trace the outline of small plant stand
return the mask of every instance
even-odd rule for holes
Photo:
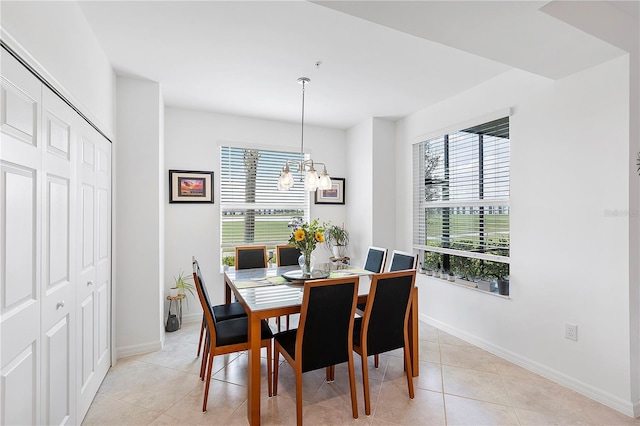
[[[335,264],[351,265],[350,264],[350,258],[348,257],[330,257],[329,260]]]
[[[169,311],[171,311],[172,305],[175,301],[176,305],[177,314],[178,318],[179,328],[181,328],[182,322],[182,300],[186,298],[186,294],[179,294],[176,296],[167,296],[167,301],[168,299],[170,303],[169,306]]]

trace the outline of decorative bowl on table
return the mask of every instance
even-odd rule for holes
[[[309,280],[323,279],[329,277],[329,271],[325,270],[314,270],[309,274],[303,274],[302,270],[297,269],[295,270],[289,271],[282,274],[284,278],[291,282],[303,282]]]

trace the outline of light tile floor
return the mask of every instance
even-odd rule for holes
[[[640,425],[640,419],[631,419],[605,406],[424,323],[420,323],[420,376],[414,379],[415,399],[409,399],[400,350],[380,357],[380,367],[375,370],[370,359],[370,381],[372,413],[369,417],[364,414],[359,355],[355,354],[359,419],[352,419],[346,364],[336,366],[336,381],[326,384],[323,370],[305,373],[303,381],[303,419],[307,425],[547,425]],[[164,350],[122,359],[109,371],[84,420],[83,425],[246,425],[246,381],[247,353],[215,357],[207,413],[201,411],[204,384],[198,379],[200,360],[196,355],[200,323],[185,323],[180,331],[167,334]],[[271,399],[267,395],[264,377],[261,422],[266,425],[295,425],[295,383],[292,369],[281,359],[279,394]],[[266,358],[262,365],[266,376]]]

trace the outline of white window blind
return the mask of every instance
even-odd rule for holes
[[[431,139],[414,145],[413,159],[414,163],[414,247],[418,249],[508,263],[509,253],[509,177],[510,163],[509,118],[505,117],[497,120]]]
[[[308,220],[309,201],[303,185],[297,184],[288,191],[278,191],[277,184],[279,174],[286,160],[300,160],[300,153],[293,153],[222,146],[221,151],[220,183],[221,211],[221,244],[223,250],[245,244],[263,244],[270,246],[286,243],[290,237],[291,229],[289,225],[294,219],[300,217]]]

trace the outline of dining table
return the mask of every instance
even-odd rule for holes
[[[300,266],[286,266],[237,270],[231,269],[224,272],[225,303],[231,303],[233,294],[238,302],[242,304],[248,316],[249,329],[248,380],[247,386],[248,392],[247,413],[249,425],[260,425],[261,363],[260,355],[261,341],[261,320],[300,312],[305,279],[300,277]],[[316,264],[312,279],[323,278],[328,279],[358,276],[359,280],[358,291],[358,303],[366,302],[373,273],[366,270],[339,263]],[[418,324],[417,287],[415,287],[412,296],[409,323],[410,355],[413,375],[418,377]]]

